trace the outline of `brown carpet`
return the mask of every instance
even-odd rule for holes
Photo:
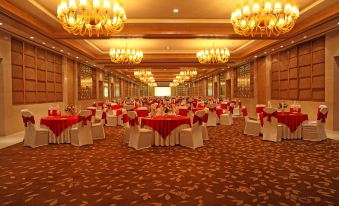
[[[220,126],[209,129],[210,140],[206,142],[204,147],[194,150],[180,146],[172,147],[156,147],[139,151],[127,147],[122,141],[123,128],[106,128],[107,140],[97,140],[94,145],[89,146],[77,147],[67,144],[59,145],[50,145],[33,149],[24,147],[20,144],[0,150],[0,205],[158,205],[313,205],[339,205],[339,141],[327,140],[322,142],[292,141],[284,141],[279,143],[265,142],[259,138],[242,135],[243,127],[243,119],[237,118],[233,126]]]

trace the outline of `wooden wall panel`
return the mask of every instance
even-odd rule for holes
[[[325,85],[324,77],[325,71],[324,63],[325,55],[325,40],[324,36],[319,38],[306,42],[286,50],[272,55],[272,61],[271,65],[272,69],[271,77],[272,85],[271,91],[272,95],[272,99],[308,100],[309,101],[324,101]],[[285,68],[289,68],[287,72]]]
[[[62,86],[61,82],[62,78],[62,56],[26,42],[13,38],[12,39],[12,77],[13,99],[12,97],[13,104],[19,104],[38,103],[49,102],[62,101]],[[57,86],[58,93],[54,90]],[[55,75],[57,78],[55,81]],[[59,97],[61,92],[61,98]]]

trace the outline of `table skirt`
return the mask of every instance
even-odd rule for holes
[[[190,125],[186,124],[183,124],[174,129],[166,138],[163,138],[158,132],[154,130],[150,127],[146,125],[144,127],[145,129],[149,129],[153,131],[154,140],[153,145],[158,146],[172,146],[179,145],[180,143],[180,132],[181,130],[186,128],[190,128]]]
[[[66,143],[71,143],[70,131],[72,127],[70,127],[65,129],[64,129],[59,136],[56,136],[50,129],[48,130],[49,136],[49,143],[61,144]]]
[[[289,127],[288,126],[284,124],[280,124],[282,127],[282,134],[281,138],[284,139],[302,139],[302,125],[299,125],[295,131],[293,132],[291,132]]]

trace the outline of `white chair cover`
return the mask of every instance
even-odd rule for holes
[[[255,136],[259,136],[260,132],[260,128],[261,128],[259,120],[251,120],[248,116],[247,110],[246,112],[243,112],[244,117],[245,121],[245,123],[244,134],[249,135]],[[247,109],[244,105],[242,108],[242,110]]]
[[[24,146],[29,146],[33,148],[40,146],[47,145],[48,145],[48,129],[42,128],[39,126],[35,124],[34,116],[33,113],[26,109],[22,109],[21,112],[23,119],[28,118],[32,121],[26,121],[24,139]]]
[[[203,146],[203,142],[202,131],[201,127],[202,121],[197,121],[193,124],[192,128],[188,128],[181,130],[180,135],[180,145],[183,146],[189,147],[193,149]],[[195,113],[197,119],[201,119],[205,113],[205,111],[201,110]]]
[[[277,118],[273,116],[277,113],[277,109],[275,108],[264,108],[264,113],[267,113],[269,116],[263,118],[263,140],[265,140],[277,142],[281,141],[281,132],[278,133],[278,127]]]
[[[91,127],[92,136],[93,140],[98,139],[105,139],[104,125],[105,125],[107,118],[107,108],[105,108],[102,110],[100,122],[96,123],[93,123]]]
[[[154,139],[152,130],[140,128],[137,126],[138,122],[137,113],[134,111],[128,111],[127,113],[129,120],[130,131],[129,136],[130,134],[128,146],[133,148],[137,150],[151,147],[153,144]]]
[[[328,107],[325,105],[321,105],[318,107],[317,120],[318,121],[307,121],[303,122],[302,127],[302,135],[304,140],[311,141],[321,141],[326,139],[327,137],[325,129],[325,125],[328,112]]]
[[[83,117],[83,120],[79,121],[78,125],[77,123],[77,128],[72,128],[71,131],[71,144],[76,146],[80,146],[89,144],[93,144],[93,141],[91,129],[91,122],[88,118],[90,115],[91,117],[91,111],[87,110],[81,110],[78,115],[81,120]]]
[[[216,126],[216,125],[218,121],[216,113],[216,107],[217,105],[213,103],[214,104],[208,104],[207,107],[209,109],[208,112],[208,117],[207,126]]]

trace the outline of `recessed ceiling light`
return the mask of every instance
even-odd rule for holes
[[[0,22],[0,26],[4,25],[2,24],[4,23]]]
[[[60,51],[61,52],[63,52],[62,48]]]
[[[282,45],[279,47],[283,48],[285,46]]]
[[[267,54],[267,52],[264,52],[264,54]]]
[[[55,46],[52,46],[53,49],[55,49]]]
[[[259,57],[255,55],[254,57],[256,58]]]
[[[78,58],[80,57],[76,56],[77,59],[80,59]]]
[[[44,42],[41,43],[44,45],[46,45],[46,43]]]
[[[305,39],[308,37],[306,36],[302,37]]]
[[[173,9],[173,13],[178,13],[179,11],[179,9],[175,8]]]
[[[273,47],[272,51],[276,50],[274,49]]]
[[[34,36],[31,36],[30,39],[34,39]]]
[[[339,22],[336,23],[339,25]],[[1,26],[2,24],[3,23],[0,24]]]
[[[295,41],[291,41],[291,44],[295,43]]]
[[[92,66],[97,66],[95,64]]]
[[[88,61],[85,62],[88,63]]]

